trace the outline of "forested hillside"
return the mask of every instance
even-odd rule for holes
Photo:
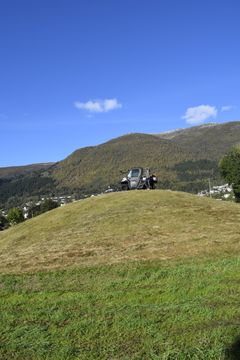
[[[183,129],[157,135],[161,138],[168,139],[177,144],[181,146],[186,150],[190,152],[192,157],[193,157],[197,160],[198,159],[219,160],[220,157],[227,152],[229,148],[236,144],[240,143],[240,122],[230,122],[226,123],[220,124],[213,123],[192,127],[187,129]]]
[[[207,187],[208,179],[211,178],[213,184],[218,184],[222,182],[218,170],[218,163],[221,157],[233,146],[240,142],[240,122],[230,122],[223,124],[211,124],[173,131],[167,133],[151,135],[138,133],[125,135],[97,146],[88,147],[77,150],[65,159],[57,163],[43,166],[34,170],[19,168],[14,173],[14,168],[0,169],[0,208],[8,204],[20,203],[32,196],[39,196],[53,194],[74,194],[78,197],[83,195],[105,190],[109,185],[117,189],[123,173],[127,172],[129,168],[135,166],[150,167],[159,178],[158,187],[191,192],[196,192]]]
[[[181,147],[166,139],[160,139],[156,136],[144,134],[130,134],[113,140],[96,147],[87,148],[78,150],[71,155],[66,159],[54,166],[52,174],[54,178],[58,181],[60,187],[65,186],[65,187],[85,189],[90,186],[93,190],[104,189],[107,185],[116,186],[121,177],[121,172],[127,172],[129,168],[136,166],[149,167],[161,176],[162,181],[170,181],[175,179],[175,174],[169,169],[175,164],[180,162],[184,159],[188,159],[188,154],[181,149]]]
[[[240,143],[240,122],[231,122],[223,124],[209,124],[156,135],[138,134],[131,134],[115,139],[96,147],[92,147],[78,150],[64,160],[53,167],[53,176],[58,182],[60,187],[78,188],[83,190],[88,188],[93,190],[106,187],[108,185],[114,185],[120,180],[120,171],[126,171],[133,166],[147,166],[153,169],[156,174],[159,178],[159,187],[194,192],[198,191],[202,188],[207,186],[208,178],[211,178],[213,182],[219,183],[221,180],[218,170],[218,161],[232,146]]]
[[[48,169],[54,163],[37,163],[39,164],[34,164],[23,166],[4,167],[0,168],[0,178],[9,178],[14,177],[20,175],[26,175],[26,174],[34,172],[34,171]]]

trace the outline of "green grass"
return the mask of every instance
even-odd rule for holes
[[[0,359],[43,360],[93,359],[116,360],[213,360],[240,359],[240,309],[239,305],[240,263],[239,255],[240,251],[240,208],[238,204],[200,198],[188,194],[165,191],[135,191],[123,193],[106,195],[81,201],[47,213],[0,233]]]
[[[155,261],[80,268],[69,270],[16,275],[2,275],[0,279],[1,293],[0,303],[1,309],[0,320],[0,359],[87,359],[151,359],[178,360],[195,359],[210,360],[230,359],[229,350],[240,332],[240,318],[239,295],[240,274],[239,270],[240,260],[235,258],[224,260],[175,262],[165,262]]]
[[[155,190],[156,191],[135,191],[110,194],[84,200],[53,210],[0,233],[0,272],[15,272],[47,270],[72,266],[94,265],[143,260],[162,259],[160,260],[211,256],[216,254],[227,257],[233,254],[240,254],[240,208],[238,204],[197,197],[189,194],[176,192]]]

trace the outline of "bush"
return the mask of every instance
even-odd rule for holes
[[[8,220],[11,225],[14,225],[24,221],[24,218],[22,210],[18,208],[13,208],[9,210],[7,217]]]

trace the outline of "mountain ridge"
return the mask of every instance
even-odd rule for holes
[[[40,196],[52,194],[74,194],[77,199],[85,194],[100,193],[110,186],[116,189],[120,181],[122,172],[127,172],[129,168],[136,166],[149,167],[155,172],[159,179],[158,188],[186,191],[195,193],[207,187],[209,177],[217,186],[222,181],[218,169],[218,163],[221,157],[233,146],[240,143],[240,121],[233,122],[208,124],[173,131],[169,133],[152,134],[132,133],[111,139],[99,145],[77,149],[66,158],[43,169],[39,169],[22,174],[6,178],[2,177],[0,168],[0,208],[7,204],[11,207],[14,203],[20,203],[32,196]]]
[[[13,176],[26,174],[26,173],[35,171],[40,170],[47,169],[55,163],[51,162],[48,162],[46,163],[37,163],[24,165],[14,166],[0,167],[0,178],[7,178]]]

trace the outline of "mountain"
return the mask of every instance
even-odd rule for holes
[[[19,204],[32,196],[40,196],[52,194],[74,194],[77,198],[83,195],[100,192],[110,186],[117,188],[123,173],[127,172],[130,167],[137,166],[150,167],[159,178],[158,187],[186,191],[194,193],[207,187],[209,177],[213,184],[219,184],[223,181],[220,177],[218,170],[218,163],[221,157],[233,146],[240,142],[240,122],[230,122],[222,124],[209,124],[158,134],[149,134],[133,133],[109,141],[101,145],[83,148],[77,150],[65,159],[46,168],[19,174],[12,169],[8,171],[8,177],[1,175],[8,170],[0,170],[0,207],[10,207],[15,204]]]
[[[82,189],[91,188],[94,192],[98,189],[104,189],[108,185],[116,186],[121,177],[121,172],[126,173],[130,167],[137,166],[149,167],[162,172],[162,179],[169,179],[169,173],[166,178],[166,165],[169,167],[188,157],[188,154],[177,144],[167,139],[160,139],[156,136],[152,135],[135,133],[127,135],[117,138],[95,147],[81,149],[76,151],[67,158],[52,168],[52,176],[57,180],[60,187],[78,188]]]
[[[218,162],[223,155],[233,146],[240,142],[240,122],[232,122],[223,124],[208,124],[180,130],[163,134],[152,135],[144,134],[129,134],[110,141],[98,146],[78,150],[61,162],[54,166],[52,174],[54,178],[58,183],[58,187],[85,189],[95,191],[106,188],[107,185],[116,185],[121,177],[120,172],[126,171],[133,166],[147,166],[151,168],[159,178],[159,185],[163,188],[169,188],[194,192],[206,186],[210,176],[214,182],[220,183],[221,179],[218,172]]]
[[[34,164],[22,166],[4,167],[0,168],[0,178],[10,178],[21,175],[25,175],[32,172],[40,170],[45,170],[49,168],[54,163],[37,163],[39,164]]]
[[[8,209],[12,207],[22,205],[25,201],[32,200],[37,200],[41,194],[50,194],[55,190],[56,186],[54,180],[51,176],[49,170],[51,169],[52,163],[42,164],[34,164],[25,166],[13,167],[0,168],[0,208]]]
[[[168,139],[182,147],[186,150],[190,152],[196,159],[200,159],[219,160],[229,149],[231,147],[239,143],[240,143],[240,122],[230,122],[226,123],[220,124],[215,123],[205,124],[200,126],[196,126],[186,129],[182,129],[166,133],[156,135],[162,139]]]

